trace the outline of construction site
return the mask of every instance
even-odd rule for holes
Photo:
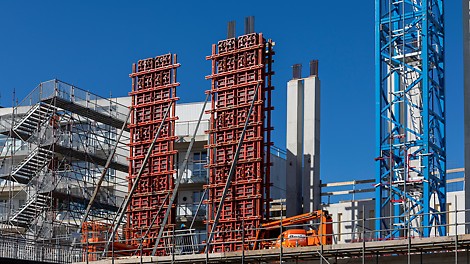
[[[180,59],[174,52],[153,54],[130,65],[128,96],[108,97],[57,79],[41,82],[23,98],[10,107],[0,108],[0,263],[334,263],[470,263],[470,185],[465,184],[470,162],[470,0],[462,0],[464,96],[464,167],[449,167],[447,160],[446,108],[444,0],[411,1],[393,0],[375,0],[375,129],[375,149],[374,158],[375,174],[364,180],[331,181],[322,177],[320,166],[321,61],[311,57],[309,65],[296,64],[289,68],[276,67],[276,42],[255,29],[255,17],[245,17],[243,34],[236,35],[235,21],[228,22],[226,36],[209,47],[205,58],[211,65],[204,77],[210,85],[199,96],[203,100],[180,104],[178,95]],[[274,145],[273,111],[277,107],[272,99],[275,92],[286,89],[285,150]],[[274,86],[275,72],[293,72],[284,87]]]

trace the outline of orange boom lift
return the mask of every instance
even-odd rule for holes
[[[291,226],[304,224],[310,221],[319,220],[318,228],[310,230],[300,229],[290,229],[285,231],[280,234],[275,242],[271,243],[260,243],[259,248],[272,247],[280,248],[282,239],[282,247],[310,246],[327,245],[332,244],[333,233],[332,226],[332,219],[327,210],[318,210],[313,212],[302,214],[284,219],[262,224],[260,229],[257,233],[256,241],[265,238],[267,231],[278,229]],[[258,243],[256,243],[253,248],[257,250]]]

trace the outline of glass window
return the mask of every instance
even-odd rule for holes
[[[207,152],[205,151],[197,151],[199,152],[194,152],[193,157],[193,170],[192,172],[194,177],[205,179],[207,176],[207,171],[204,167],[207,163]]]
[[[6,214],[7,212],[7,200],[3,199],[1,199],[0,202],[0,214]]]

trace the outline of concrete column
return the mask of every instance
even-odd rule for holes
[[[310,212],[320,209],[321,199],[320,176],[320,81],[318,76],[314,75],[304,79],[304,147],[303,145],[304,153],[303,186],[303,209],[304,213]]]
[[[302,163],[303,129],[303,105],[304,91],[302,79],[295,79],[288,82],[287,89],[287,117],[286,140],[286,149],[287,153],[286,158],[286,213],[287,217],[297,215],[302,213]]]
[[[469,75],[470,67],[470,25],[469,21],[470,17],[469,12],[469,0],[462,0],[463,33],[463,46],[464,88],[464,152],[465,182],[464,180],[465,188],[465,209],[467,210],[465,214],[465,222],[470,223],[470,73]],[[469,234],[470,232],[470,225],[468,223],[466,229],[466,233]]]

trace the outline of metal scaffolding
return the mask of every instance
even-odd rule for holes
[[[117,102],[99,96],[58,80],[51,80],[40,84],[20,103],[14,107],[12,113],[1,115],[0,122],[2,144],[0,174],[2,193],[9,193],[9,200],[2,205],[2,232],[24,237],[29,241],[50,241],[64,245],[71,244],[77,237],[84,211],[92,196],[96,183],[111,152],[114,148],[117,152],[109,164],[110,169],[106,173],[100,190],[91,206],[88,218],[106,223],[111,220],[124,196],[126,189],[125,175],[128,169],[125,144],[129,142],[127,130],[117,143],[116,136],[125,125],[128,108]]]
[[[411,1],[385,0],[376,0],[376,118],[377,122],[376,153],[376,218],[390,216],[389,220],[376,221],[376,230],[393,230],[389,232],[377,232],[377,237],[430,236],[434,230],[438,235],[444,235],[446,219],[442,212],[446,211],[446,162],[445,117],[444,60],[444,16],[442,0]]]

